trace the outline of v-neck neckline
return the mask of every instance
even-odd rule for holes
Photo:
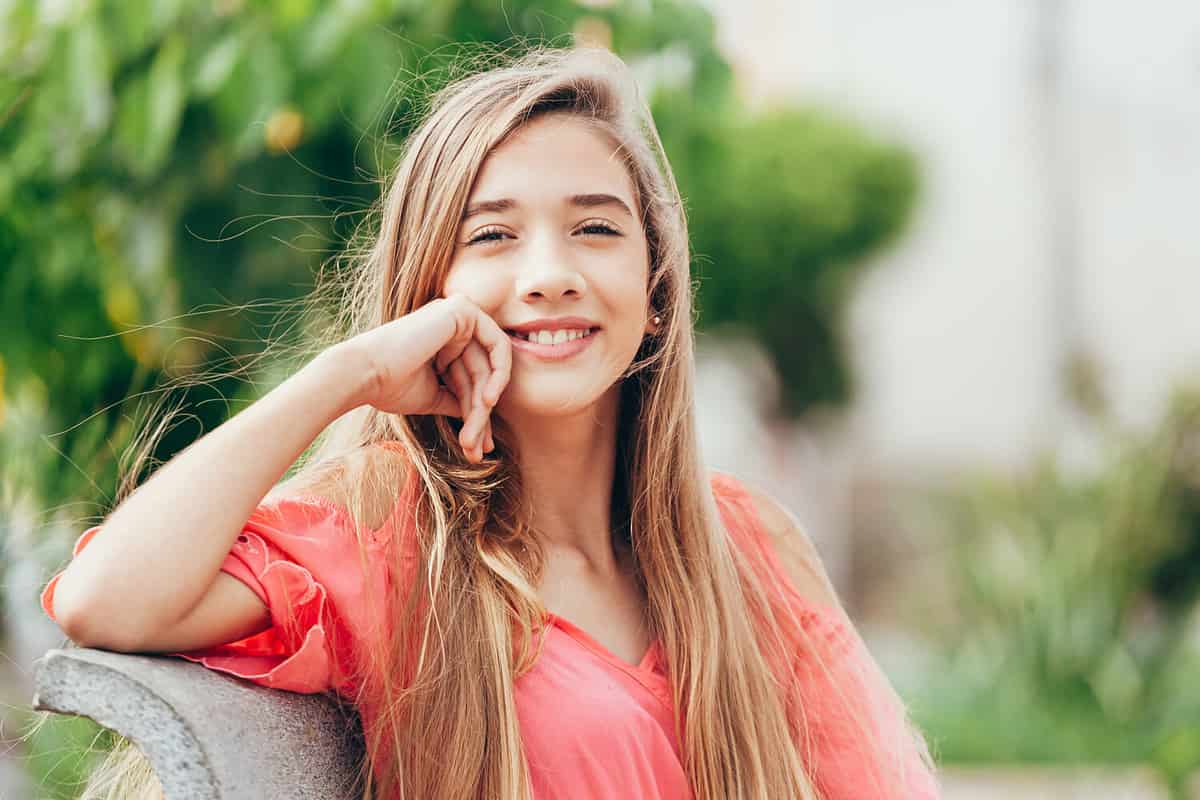
[[[652,673],[660,644],[658,639],[653,639],[638,663],[634,664],[622,659],[584,630],[569,620],[546,610],[545,614],[547,618],[575,640],[604,660],[624,670],[642,673]]]

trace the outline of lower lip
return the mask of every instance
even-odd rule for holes
[[[589,335],[559,344],[544,344],[532,342],[526,339],[518,338],[510,334],[510,340],[514,350],[528,353],[540,359],[552,361],[567,359],[579,353],[589,346],[600,330],[595,328]]]

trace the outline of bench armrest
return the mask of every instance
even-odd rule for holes
[[[129,739],[144,753],[162,784],[166,800],[263,800],[267,798],[355,799],[361,795],[355,781],[363,750],[360,723],[354,711],[327,695],[304,695],[267,689],[178,658],[149,655],[131,655],[86,648],[52,649],[34,663],[34,709],[87,717]]]

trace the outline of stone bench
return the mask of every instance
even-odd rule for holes
[[[160,780],[167,800],[264,800],[270,798],[352,799],[359,797],[354,781],[363,745],[357,716],[330,697],[270,690],[177,658],[122,654],[84,648],[52,649],[34,663],[34,709],[85,716],[131,740],[145,755]]]

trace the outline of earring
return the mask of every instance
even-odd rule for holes
[[[652,320],[654,325],[657,326],[661,324],[661,318],[659,315],[655,315]]]

